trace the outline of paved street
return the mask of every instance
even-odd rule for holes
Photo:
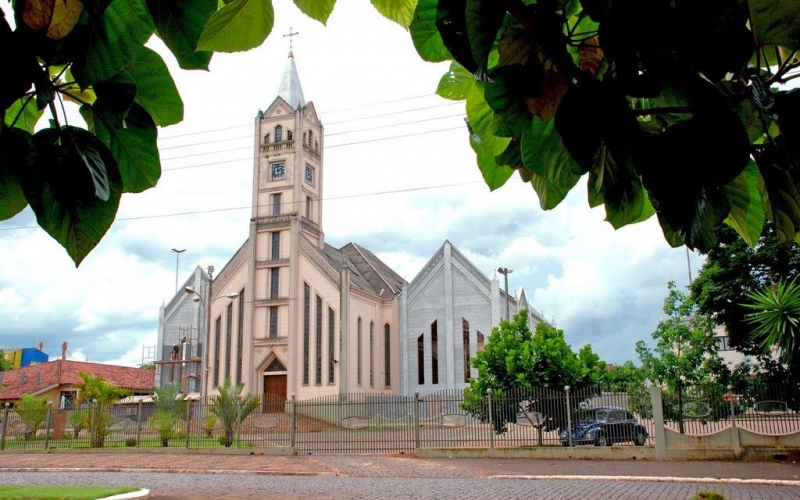
[[[154,500],[196,500],[220,497],[230,500],[249,499],[318,499],[481,498],[608,499],[675,500],[689,498],[702,491],[715,490],[725,495],[726,500],[795,500],[800,498],[800,465],[789,462],[685,462],[513,459],[429,459],[410,456],[352,455],[271,456],[238,454],[162,453],[133,453],[109,451],[36,453],[0,452],[0,484],[132,484],[150,489]]]

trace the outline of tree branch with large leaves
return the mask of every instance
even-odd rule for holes
[[[800,166],[800,92],[784,85],[798,76],[800,41],[800,4],[791,0],[744,0],[696,2],[617,0],[371,0],[380,14],[410,29],[411,40],[424,61],[452,61],[436,92],[445,98],[466,101],[467,136],[487,185],[493,190],[503,186],[515,172],[534,188],[542,209],[553,209],[588,174],[587,199],[591,207],[604,205],[607,221],[617,228],[657,216],[668,244],[707,251],[716,244],[715,229],[726,223],[752,246],[766,221],[774,222],[780,242],[800,239],[800,193],[795,184]],[[6,115],[0,133],[0,218],[8,219],[30,204],[41,226],[65,247],[77,266],[112,225],[121,194],[147,190],[157,183],[161,170],[156,141],[158,128],[183,120],[183,103],[164,62],[144,45],[153,34],[161,38],[183,69],[206,69],[214,52],[246,51],[263,43],[275,24],[272,0],[21,0],[13,3],[15,28],[0,18],[0,46],[15,49],[1,51],[5,77],[0,78],[0,107]],[[295,5],[308,16],[325,24],[337,0],[295,0]],[[66,100],[80,103],[87,129],[61,122],[59,114]],[[36,127],[46,110],[54,124],[44,130]]]
[[[789,0],[754,0],[695,2],[612,0],[420,0],[410,29],[419,56],[428,61],[452,61],[451,69],[442,79],[437,93],[447,98],[466,101],[469,139],[488,187],[499,189],[515,172],[533,187],[543,209],[552,209],[561,202],[582,176],[588,175],[587,198],[591,206],[604,205],[608,221],[616,228],[657,216],[667,242],[706,252],[716,244],[715,229],[724,224],[734,227],[745,241],[754,245],[766,220],[774,222],[781,242],[795,241],[800,233],[800,194],[794,185],[800,169],[800,91],[787,89],[783,84],[797,76],[800,41],[800,4]]]
[[[17,0],[12,3],[13,23],[0,10],[0,61],[5,73],[0,79],[0,109],[5,117],[0,128],[0,221],[11,218],[30,205],[39,225],[65,248],[77,267],[101,240],[114,221],[122,194],[141,192],[156,186],[162,172],[156,138],[159,128],[183,121],[183,101],[165,62],[159,54],[144,45],[155,35],[162,40],[183,70],[207,70],[213,53],[245,51],[263,44],[273,28],[274,16],[272,0],[34,0]],[[372,0],[374,7],[383,15],[407,28],[417,4],[417,0]],[[294,0],[300,10],[324,24],[332,11],[336,0]],[[67,105],[78,105],[86,126],[67,123]],[[50,125],[41,125],[49,114]]]

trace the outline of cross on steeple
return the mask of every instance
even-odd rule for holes
[[[292,28],[290,26],[288,34],[284,34],[283,37],[289,37],[290,53],[293,49],[293,44],[292,46],[293,38],[293,37],[299,35],[299,32],[295,31],[296,32],[292,32]]]

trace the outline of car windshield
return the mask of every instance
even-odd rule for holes
[[[606,422],[608,419],[608,412],[604,410],[597,410],[594,414],[594,420],[598,421],[599,422]]]

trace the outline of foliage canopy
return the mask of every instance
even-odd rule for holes
[[[466,101],[469,140],[487,185],[497,190],[516,172],[534,188],[543,209],[555,208],[585,175],[589,205],[605,207],[607,221],[617,228],[657,216],[667,242],[705,251],[716,243],[715,228],[728,223],[751,245],[757,240],[765,221],[773,221],[780,243],[800,238],[800,192],[796,187],[800,156],[800,90],[785,89],[800,64],[800,3],[788,0],[745,0],[694,2],[619,0],[370,0],[379,13],[409,29],[411,41],[424,61],[452,61],[436,92],[446,98]],[[272,0],[195,0],[20,0],[13,2],[14,30],[4,15],[0,20],[0,43],[4,48],[4,77],[0,78],[0,110],[5,114],[0,133],[0,219],[8,219],[30,205],[40,226],[64,247],[77,266],[98,243],[113,222],[123,193],[138,193],[155,186],[162,172],[156,142],[158,129],[183,120],[183,101],[161,56],[144,45],[154,34],[162,40],[183,69],[206,69],[214,52],[245,51],[262,44],[274,27]],[[337,0],[294,0],[301,12],[325,24]],[[77,103],[88,129],[65,123],[64,102]],[[47,109],[51,126],[35,127]]]

